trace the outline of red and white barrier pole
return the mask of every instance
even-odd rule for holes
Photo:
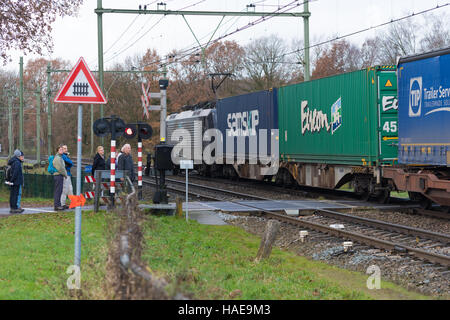
[[[116,140],[111,140],[111,149],[110,178],[110,188],[111,200],[113,207],[114,205],[115,185],[115,181],[116,161]]]
[[[138,145],[138,199],[141,200],[142,198],[142,140],[141,142],[139,138]]]

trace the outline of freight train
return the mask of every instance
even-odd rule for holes
[[[433,202],[450,207],[450,48],[424,54],[401,58],[396,66],[378,66],[334,76],[222,99],[210,103],[184,108],[189,110],[169,115],[166,120],[168,143],[178,146],[179,157],[194,159],[195,168],[202,175],[275,181],[278,185],[291,186],[299,185],[332,189],[337,189],[348,183],[352,185],[354,192],[364,198],[388,202],[391,190],[408,191],[411,198],[418,200],[426,207]],[[205,158],[205,151],[212,151],[213,160]],[[189,138],[182,138],[178,129],[183,129]]]

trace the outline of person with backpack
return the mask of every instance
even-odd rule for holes
[[[69,157],[69,155],[67,145],[63,145],[63,150],[62,159],[64,160],[66,172],[67,172],[67,177],[64,178],[62,194],[61,195],[61,205],[65,208],[63,209],[67,209],[70,207],[65,204],[68,195],[73,195],[72,176],[70,171],[73,164],[72,160]]]
[[[61,197],[63,189],[64,179],[68,177],[67,172],[65,168],[65,163],[62,157],[64,152],[63,145],[60,145],[57,150],[57,154],[54,157],[52,163],[53,166],[56,171],[53,173],[54,181],[54,207],[55,211],[58,211],[66,209],[61,205]]]
[[[7,170],[6,180],[10,186],[10,214],[21,213],[25,210],[20,208],[20,204],[19,195],[21,193],[22,187],[24,184],[24,178],[22,168],[22,163],[24,160],[24,156],[23,152],[18,149],[14,151],[14,155],[8,162],[9,170]]]

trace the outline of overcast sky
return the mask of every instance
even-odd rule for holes
[[[196,45],[196,41],[189,28],[181,16],[114,14],[103,14],[104,58],[106,68],[110,67],[116,62],[122,62],[128,56],[145,53],[147,48],[155,48],[162,57],[173,49],[186,49]],[[340,36],[383,23],[406,15],[448,3],[449,0],[312,0],[309,7],[311,13],[310,22],[310,40],[311,46],[320,39],[325,40],[334,35]],[[79,57],[83,56],[91,70],[97,70],[98,57],[97,36],[97,16],[94,12],[98,2],[94,0],[85,0],[85,4],[80,8],[78,17],[66,17],[55,22],[53,31],[54,51],[45,58],[61,57],[75,64]],[[167,10],[181,10],[238,11],[245,11],[247,4],[256,3],[256,11],[276,11],[278,6],[283,6],[293,2],[292,0],[219,0],[161,0],[167,4]],[[303,18],[276,17],[230,36],[225,40],[236,40],[239,44],[244,45],[253,39],[272,34],[277,34],[290,42],[294,39],[303,39]],[[185,16],[200,42],[205,42],[210,38],[222,17]],[[258,19],[258,17],[226,17],[212,39],[225,35]],[[148,9],[155,9],[159,1],[141,0],[103,0],[103,8],[138,9],[139,4],[148,4]],[[347,40],[359,44],[366,38],[384,29],[379,29],[347,38]],[[10,70],[18,70],[20,52],[12,52],[13,61],[6,67]],[[450,6],[432,11],[437,14],[450,13]],[[290,12],[303,12],[302,6],[290,10]],[[26,61],[37,56],[27,56],[23,58]]]

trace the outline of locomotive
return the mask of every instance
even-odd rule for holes
[[[168,116],[166,121],[168,142],[181,147],[189,145],[190,152],[183,151],[181,157],[194,159],[195,168],[202,175],[275,181],[278,185],[291,186],[299,185],[332,189],[337,189],[348,183],[354,188],[354,192],[364,198],[387,202],[391,191],[408,191],[412,199],[420,200],[426,208],[433,202],[450,207],[450,48],[424,54],[401,58],[396,66],[377,66],[342,74],[267,90],[219,99],[213,102],[184,108],[188,110]],[[204,160],[202,152],[214,140],[214,162]],[[172,137],[177,129],[187,129],[192,139]],[[216,132],[211,139],[212,128]]]

